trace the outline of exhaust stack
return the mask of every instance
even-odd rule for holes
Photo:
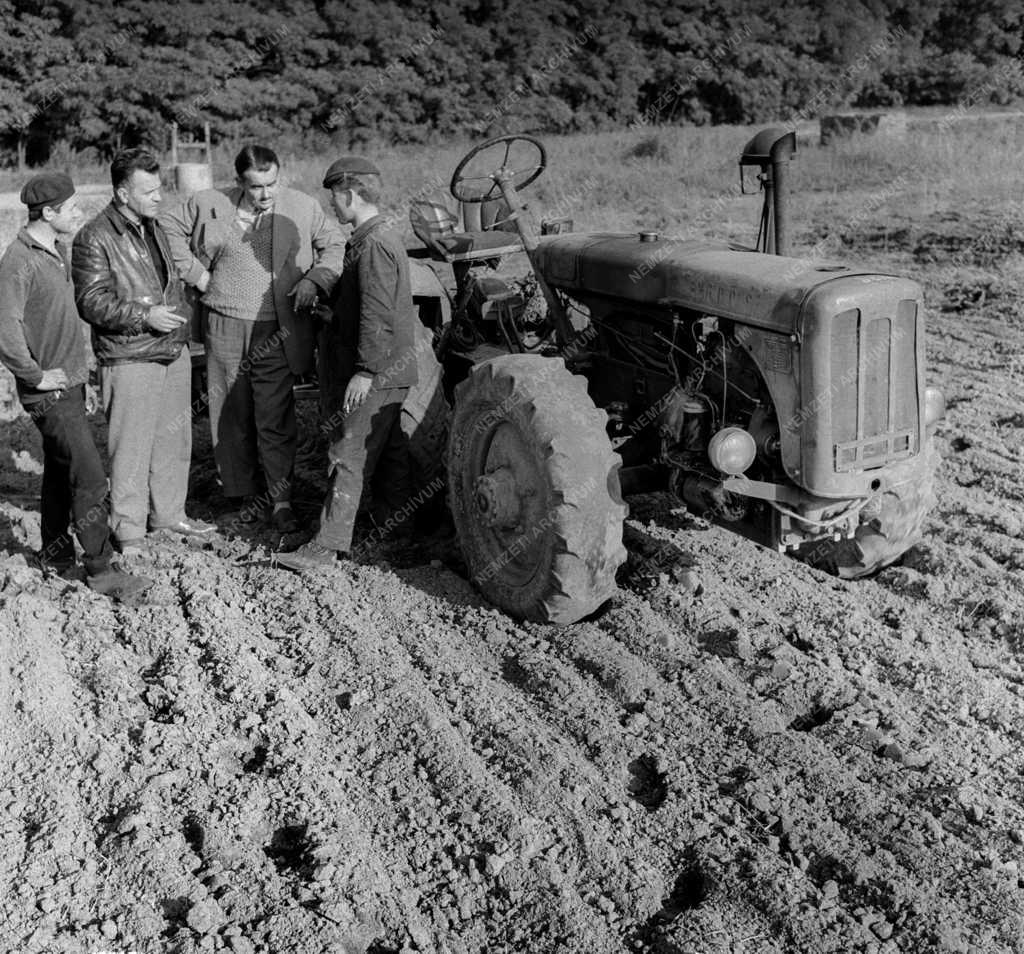
[[[788,173],[787,167],[796,150],[796,132],[779,127],[770,127],[760,131],[746,144],[739,160],[742,194],[753,194],[754,188],[748,188],[744,170],[748,166],[757,166],[761,169],[757,177],[764,197],[757,241],[757,249],[768,254],[787,255],[789,251],[788,199],[786,178]]]

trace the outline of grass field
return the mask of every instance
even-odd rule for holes
[[[577,229],[624,231],[640,228],[752,243],[760,204],[757,196],[740,196],[737,160],[744,144],[756,130],[752,127],[667,127],[542,138],[548,152],[548,171],[524,194],[535,213],[569,210]],[[962,122],[945,131],[939,124],[912,123],[904,140],[859,136],[825,147],[801,139],[790,177],[797,249],[810,247],[850,221],[889,212],[897,219],[943,210],[955,211],[963,202],[991,202],[994,208],[1019,207],[1024,196],[1024,169],[1019,161],[1024,141],[1024,124],[1018,120]],[[457,162],[472,144],[460,143],[445,147],[397,147],[374,156],[385,176],[386,210],[405,217],[408,200],[446,182]],[[287,183],[322,198],[321,176],[335,155],[282,155],[283,174]],[[23,220],[23,209],[0,211],[0,247],[5,247]],[[214,177],[218,185],[231,184],[233,148],[219,148]],[[78,183],[104,183],[106,168],[88,167],[70,170]],[[21,180],[7,172],[0,181],[0,191],[20,189]],[[89,210],[102,206],[103,197],[89,197]],[[168,189],[166,202],[178,197]]]

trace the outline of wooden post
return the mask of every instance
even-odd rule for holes
[[[171,134],[171,165],[173,169],[178,166],[178,125],[176,121],[172,120],[170,124]]]

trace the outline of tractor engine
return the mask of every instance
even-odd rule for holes
[[[731,336],[728,340],[717,328],[706,338],[697,337],[695,358],[678,362],[688,367],[677,385],[661,399],[665,406],[658,416],[660,463],[670,468],[668,488],[697,513],[712,513],[719,521],[735,524],[751,518],[752,500],[725,489],[721,473],[756,473],[761,479],[776,480],[782,471],[777,421],[771,407],[770,395],[763,389],[755,367]],[[732,353],[732,366],[727,358]]]
[[[941,413],[941,397],[923,384],[923,313],[920,288],[908,279],[755,252],[719,243],[665,239],[643,232],[635,236],[552,236],[539,247],[535,258],[547,281],[569,299],[597,332],[582,361],[594,402],[608,411],[611,440],[623,459],[623,490],[670,489],[693,510],[772,547],[806,553],[810,545],[836,563],[837,544],[846,541],[839,563],[859,564],[872,548],[895,551],[916,530],[929,504],[934,461],[927,435]],[[887,537],[895,542],[883,545],[875,537]]]

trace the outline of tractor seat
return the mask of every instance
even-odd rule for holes
[[[442,199],[415,199],[410,205],[410,222],[415,234],[427,247],[432,258],[451,263],[495,258],[523,250],[518,234],[503,230],[509,227],[514,228],[514,223],[507,223],[494,230],[493,223],[508,216],[508,207],[503,199],[477,203],[460,203],[460,216],[456,216]]]

